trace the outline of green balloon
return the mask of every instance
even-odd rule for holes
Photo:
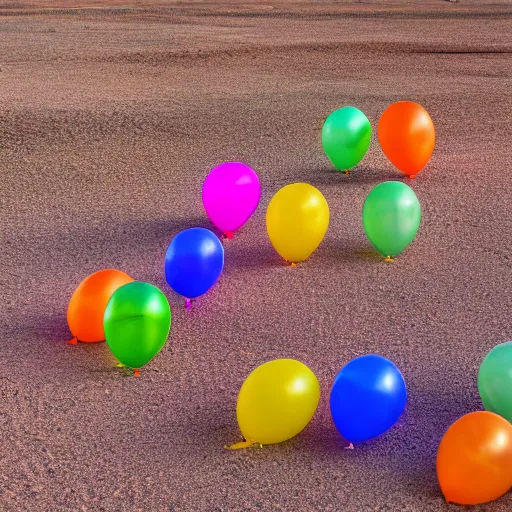
[[[512,341],[497,345],[490,351],[481,364],[478,375],[478,389],[485,409],[500,415],[512,423]]]
[[[375,248],[384,256],[394,257],[401,253],[415,237],[421,220],[421,210],[419,202],[413,190],[407,185],[398,181],[386,181],[374,187],[365,200],[362,212],[363,227],[368,238]]]
[[[363,158],[367,152],[370,145],[372,129],[369,121],[363,112],[356,108],[351,106],[346,106],[331,113],[325,122],[322,129],[322,145],[327,156],[336,169],[345,171],[357,165]]]
[[[124,285],[117,289],[109,300],[104,315],[104,329],[107,343],[112,352],[121,363],[129,367],[138,369],[144,365],[160,352],[166,341],[170,330],[171,322],[171,311],[166,297],[158,288],[148,283],[135,281]]]

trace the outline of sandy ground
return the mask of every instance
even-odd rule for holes
[[[489,348],[512,337],[510,141],[512,137],[511,2],[359,2],[161,3],[149,8],[147,2],[43,1],[1,3],[0,12],[1,333],[0,340],[0,511],[209,511],[327,512],[460,510],[443,502],[435,475],[435,454],[442,434],[457,417],[481,407],[476,385],[478,366]],[[423,207],[423,220],[417,240],[391,265],[374,256],[363,232],[359,214],[367,192],[381,180],[402,178],[387,161],[375,140],[362,164],[348,178],[332,170],[319,144],[322,122],[331,111],[348,103],[363,109],[375,126],[386,105],[400,98],[418,101],[428,109],[437,127],[437,146],[430,163],[412,184]],[[138,379],[122,375],[104,344],[67,345],[66,307],[71,293],[85,275],[105,267],[117,267],[163,288],[175,316],[169,343]],[[167,244],[178,230],[195,225],[209,226],[200,199],[201,182],[211,167],[225,160],[242,160],[260,172],[264,192],[259,211],[226,247],[226,268],[220,283],[189,312],[165,284],[162,264]],[[309,427],[293,441],[265,448],[229,453],[222,445],[240,439],[235,416],[236,394],[246,375],[259,364],[283,356],[305,361],[319,377],[323,394],[319,410]],[[347,451],[331,422],[326,400],[333,377],[349,359],[372,351],[392,359],[404,373],[409,392],[408,408],[397,426],[377,440]],[[329,202],[332,218],[327,237],[310,261],[294,269],[282,265],[266,237],[264,213],[270,198],[282,185],[304,180],[320,188]],[[477,510],[495,512],[512,509],[510,494]]]

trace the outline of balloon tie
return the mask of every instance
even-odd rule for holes
[[[191,307],[191,299],[187,298],[185,300],[185,307],[186,309],[190,309]]]
[[[133,376],[136,377],[140,377],[140,373],[139,369],[133,369]]]
[[[234,236],[232,231],[228,231],[223,234],[223,238],[226,239],[230,240],[233,239],[233,235]]]
[[[248,448],[257,446],[259,445],[261,449],[263,447],[261,443],[256,442],[248,440],[244,441],[243,441],[224,446],[225,449],[236,450]]]
[[[416,175],[413,174],[408,177],[412,180],[413,179],[415,179]]]
[[[69,340],[66,342],[71,345],[76,345],[78,342],[78,340],[76,336],[74,336]]]
[[[349,175],[350,173],[350,171],[349,170],[345,170],[345,175]]]
[[[388,255],[385,259],[386,262],[394,262],[394,261],[393,257],[392,259],[391,256]]]
[[[354,448],[354,446],[352,442],[351,441],[349,445],[344,447],[344,449],[349,450],[353,450]]]

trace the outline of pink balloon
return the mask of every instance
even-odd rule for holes
[[[203,204],[207,214],[213,224],[225,234],[229,234],[243,225],[257,208],[261,194],[261,189],[259,179],[255,171],[245,164],[238,162],[226,162],[212,169],[203,183],[202,196]]]

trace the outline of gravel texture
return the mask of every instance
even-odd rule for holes
[[[445,504],[436,481],[434,456],[443,433],[460,415],[482,408],[475,382],[479,364],[493,345],[511,339],[512,195],[510,153],[512,134],[511,26],[512,6],[508,1],[310,2],[106,2],[37,1],[0,5],[0,188],[1,194],[0,309],[0,511],[285,512],[442,511],[463,509]],[[348,177],[333,171],[320,146],[321,123],[331,111],[349,103],[365,111],[375,130],[379,116],[391,102],[401,99],[417,100],[430,112],[437,130],[437,145],[429,165],[411,184],[423,207],[419,237],[390,265],[374,254],[362,230],[361,209],[369,190],[384,179],[403,179],[382,154],[375,137],[363,163]],[[164,289],[174,314],[170,342],[137,378],[124,376],[103,343],[67,345],[66,306],[74,289],[88,273],[112,266]],[[219,284],[188,311],[168,287],[163,276],[163,255],[173,235],[188,226],[210,226],[201,205],[201,183],[210,168],[225,160],[241,160],[258,171],[264,191],[260,207],[240,233],[226,243],[226,267]],[[300,359],[318,375],[323,393],[318,412],[303,434],[280,445],[229,453],[223,445],[240,439],[235,412],[237,393],[245,377],[260,363],[279,357]],[[377,440],[346,450],[329,417],[328,394],[333,377],[351,357],[376,352],[396,362],[408,384],[408,406],[398,425]],[[325,239],[309,261],[293,269],[282,264],[266,236],[265,209],[273,194],[285,184],[304,180],[319,188],[329,203],[332,221]],[[504,512],[512,509],[511,493],[478,511]]]

